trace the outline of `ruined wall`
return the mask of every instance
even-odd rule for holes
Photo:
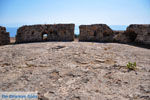
[[[16,39],[16,43],[34,42],[45,41],[73,41],[74,39],[74,29],[75,25],[73,24],[55,24],[53,25],[33,25],[20,27],[17,31]]]
[[[131,43],[135,42],[136,34],[132,33],[134,32],[120,31],[114,31],[114,38],[113,36],[114,42],[125,43]]]
[[[6,28],[1,26],[0,27],[0,45],[5,45],[10,43],[10,41],[9,32],[6,32]]]
[[[128,26],[126,32],[126,33],[134,35],[132,37],[134,40],[134,42],[145,44],[150,44],[150,24],[145,25],[147,24],[143,25],[145,24],[141,25],[143,24],[132,24]]]
[[[113,31],[105,24],[94,24],[92,25],[83,25],[79,26],[80,32],[79,41],[90,41],[105,42],[109,42],[113,41]]]
[[[127,31],[114,31],[114,35],[115,33],[114,37],[114,41],[124,43],[139,43],[146,44],[150,44],[150,25],[133,24],[131,25],[129,25],[126,30]]]
[[[128,43],[135,43],[150,44],[150,24],[148,25],[137,24],[133,24],[129,25],[125,31],[114,31],[109,28],[106,24],[94,24],[92,25],[82,25],[78,28],[80,28],[80,32],[79,41],[90,41],[107,42],[111,42]]]

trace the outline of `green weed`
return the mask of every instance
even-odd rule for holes
[[[132,70],[136,70],[136,62],[132,63],[133,62],[128,62],[127,66],[126,64],[127,69]]]

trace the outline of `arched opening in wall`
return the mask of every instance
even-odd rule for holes
[[[43,41],[47,41],[48,39],[47,40],[48,34],[44,32],[42,34],[42,39]]]

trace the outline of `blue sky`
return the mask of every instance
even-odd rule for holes
[[[0,0],[0,25],[12,27],[20,26],[26,24],[44,24],[65,23],[74,23],[78,25],[81,24],[87,24],[104,23],[110,25],[119,25],[140,24],[150,24],[150,0]]]

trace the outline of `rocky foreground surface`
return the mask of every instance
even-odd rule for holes
[[[39,99],[44,100],[150,100],[150,49],[142,48],[124,44],[110,43],[103,43],[81,42],[43,42],[39,43],[20,44],[12,45],[0,46],[0,91],[38,91],[39,95]],[[129,71],[126,66],[129,61],[137,63],[137,67],[135,71]]]

